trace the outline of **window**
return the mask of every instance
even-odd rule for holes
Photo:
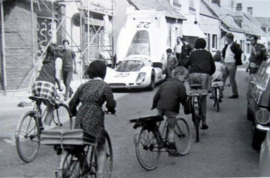
[[[212,48],[217,48],[217,35],[213,34],[212,37]]]
[[[247,7],[247,12],[251,14],[252,16],[253,12],[253,8],[251,7]]]
[[[195,9],[194,0],[189,0],[189,9],[195,11]]]
[[[180,8],[181,8],[181,5],[180,0],[173,0],[173,6]]]
[[[140,71],[140,70],[144,65],[144,63],[142,61],[138,60],[126,60],[121,63],[120,64],[117,68],[116,71],[121,72],[131,72]]]
[[[138,31],[135,35],[129,48],[128,55],[143,55],[150,56],[150,44],[149,35],[147,31],[145,30],[140,30],[142,31]]]

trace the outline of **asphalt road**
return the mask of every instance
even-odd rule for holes
[[[231,93],[231,87],[225,87],[224,98],[221,107],[220,112],[216,112],[212,105],[212,102],[208,99],[207,117],[209,129],[201,132],[201,142],[195,143],[195,132],[190,115],[183,115],[188,122],[192,133],[192,143],[190,151],[186,156],[178,157],[168,157],[166,153],[162,153],[157,169],[150,171],[145,171],[139,164],[136,158],[133,140],[135,131],[129,123],[129,119],[151,114],[155,114],[156,110],[150,111],[153,96],[157,88],[153,91],[119,91],[114,93],[117,99],[117,116],[110,115],[106,116],[106,128],[110,134],[113,146],[114,158],[114,169],[113,178],[138,178],[142,177],[146,178],[183,177],[259,177],[259,153],[251,148],[252,123],[246,119],[246,103],[247,81],[248,74],[241,68],[237,73],[237,80],[240,98],[233,100],[227,98]],[[8,135],[12,135],[15,122],[15,118],[19,118],[23,111],[31,108],[25,108],[19,112],[5,112],[5,117],[1,117],[0,124],[7,124],[10,133],[0,134],[0,177],[54,177],[53,171],[57,166],[58,158],[52,148],[47,146],[42,146],[36,159],[34,162],[26,164],[19,159],[14,142]],[[11,124],[8,124],[10,120]]]

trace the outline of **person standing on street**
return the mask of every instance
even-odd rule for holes
[[[242,65],[241,57],[242,51],[240,47],[241,46],[232,40],[234,40],[234,36],[231,32],[226,35],[226,39],[227,43],[223,49],[222,51],[222,55],[224,59],[225,67],[225,69],[224,84],[226,80],[229,75],[230,82],[232,89],[232,95],[227,98],[234,99],[235,99],[239,97],[238,93],[236,80],[235,78],[237,67],[238,65]]]
[[[76,64],[75,57],[76,57],[75,52],[68,48],[70,44],[68,40],[63,40],[63,44],[64,48],[62,52],[62,56],[63,64],[62,71],[63,81],[66,88],[64,98],[66,100],[70,97],[72,96],[73,92],[71,86],[70,88],[70,84],[72,79],[73,71],[75,75],[77,72],[76,68]]]
[[[177,42],[174,47],[174,51],[180,67],[181,66],[183,65],[181,59],[181,47],[182,47],[180,43],[181,42],[181,38],[179,37],[178,36],[176,42]]]
[[[187,42],[184,38],[181,38],[183,44],[181,50],[181,59],[183,67],[185,64],[186,66],[187,61],[188,62],[190,54],[192,50],[192,48]]]
[[[252,47],[251,54],[249,60],[249,64],[248,69],[250,73],[251,74],[255,74],[257,71],[259,67],[264,59],[262,58],[264,58],[263,53],[263,49],[265,48],[264,45],[260,44],[257,43],[258,37],[254,35],[251,37],[251,41]]]
[[[171,77],[171,72],[174,68],[178,66],[178,61],[176,57],[174,57],[176,56],[172,54],[172,49],[168,48],[166,51],[167,55],[167,69],[168,77]]]

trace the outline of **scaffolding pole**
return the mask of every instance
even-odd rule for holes
[[[35,23],[34,14],[34,4],[33,0],[31,0],[31,20],[32,18],[31,22],[31,26],[32,38],[32,60],[33,68],[35,65],[35,32],[34,21]],[[33,74],[33,78],[35,78],[36,74],[35,69],[34,69]]]
[[[3,84],[2,84],[4,92],[4,94],[5,96],[7,91],[7,87],[6,70],[6,60],[5,56],[6,58],[5,49],[5,30],[4,15],[4,11],[3,2],[0,2],[1,6],[1,23],[2,21],[1,25],[2,29],[1,27],[2,33],[1,32],[2,38],[2,74]]]

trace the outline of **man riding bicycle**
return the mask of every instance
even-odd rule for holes
[[[176,116],[178,115],[180,107],[180,103],[184,106],[186,101],[187,96],[185,87],[183,83],[188,75],[188,72],[184,67],[180,66],[172,70],[172,77],[168,79],[165,83],[162,84],[156,93],[153,99],[152,109],[157,108],[159,114],[163,117],[164,115],[167,117],[168,121],[168,130],[169,152],[169,156],[179,156],[179,154],[176,149],[175,144],[175,137],[174,130],[176,123]]]
[[[215,71],[216,70],[212,55],[209,51],[205,50],[206,45],[206,41],[204,39],[200,38],[195,41],[195,51],[191,52],[190,58],[185,67],[189,69],[189,77],[188,81],[190,85],[193,84],[200,84],[202,85],[202,89],[207,89],[211,92],[211,82],[210,77]],[[201,129],[208,129],[208,125],[206,123],[206,96],[202,96],[201,109],[202,107],[202,125]]]

